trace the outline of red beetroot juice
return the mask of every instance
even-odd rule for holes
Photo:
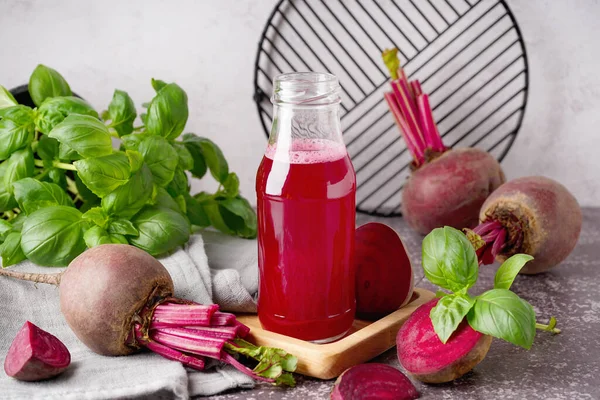
[[[275,144],[269,146],[257,173],[259,261],[260,271],[258,309],[259,320],[265,329],[301,339],[313,341],[326,341],[333,340],[348,331],[353,322],[355,311],[355,277],[353,261],[355,222],[355,194],[356,190],[355,173],[343,143],[319,139],[294,139],[286,151],[278,152]]]

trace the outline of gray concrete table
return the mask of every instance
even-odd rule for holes
[[[563,331],[558,336],[538,331],[532,350],[527,351],[495,338],[487,357],[474,370],[460,379],[448,384],[438,385],[415,384],[424,399],[450,398],[457,399],[600,399],[600,208],[584,209],[583,230],[577,247],[567,260],[550,272],[534,276],[518,276],[512,288],[518,294],[532,304],[540,320],[553,316],[558,319],[558,327]],[[220,400],[249,399],[328,399],[334,381],[323,381],[297,376],[298,386],[293,389],[283,389],[260,384],[254,390],[233,392],[211,397]],[[401,234],[413,258],[417,286],[434,290],[433,286],[424,280],[420,260],[421,237],[411,232],[401,218],[383,219],[359,216],[358,222],[379,221],[389,224]],[[479,293],[492,287],[496,266],[487,266],[481,270],[477,286],[473,289],[473,293]],[[376,358],[374,362],[382,362],[400,368],[394,348]]]

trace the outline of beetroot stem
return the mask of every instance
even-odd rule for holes
[[[219,359],[225,340],[223,339],[216,338],[190,339],[162,332],[161,330],[156,330],[150,333],[150,338],[166,346],[188,353]]]
[[[227,352],[223,352],[221,358],[222,361],[227,363],[233,366],[233,367],[247,375],[248,375],[257,380],[272,383],[276,381],[273,379],[266,378],[257,374],[251,369],[247,367],[241,363],[234,357]]]
[[[62,273],[47,274],[33,273],[18,272],[10,270],[0,268],[0,275],[9,277],[25,281],[29,281],[37,283],[41,283],[59,286],[62,274]]]
[[[385,92],[384,97],[387,102],[396,123],[399,128],[407,147],[411,153],[417,166],[421,165],[424,161],[424,154],[422,149],[415,141],[409,126],[403,116],[398,104],[396,97],[393,92]]]
[[[189,367],[199,370],[203,370],[205,365],[204,361],[201,357],[186,354],[151,340],[147,340],[143,338],[139,326],[136,326],[135,331],[137,340],[150,350],[170,360],[177,361]]]
[[[171,327],[159,328],[159,332],[165,333],[191,339],[210,340],[216,339],[229,340],[233,340],[236,336],[237,327],[233,326],[226,326],[222,327],[192,327],[188,328],[180,327]],[[151,324],[150,329],[155,329]]]

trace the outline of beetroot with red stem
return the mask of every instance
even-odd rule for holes
[[[463,375],[471,370],[484,359],[491,345],[492,337],[473,330],[467,322],[463,321],[445,344],[440,339],[434,329],[430,315],[431,310],[437,305],[439,299],[434,299],[418,308],[403,325],[397,334],[397,348],[398,358],[402,366],[415,378],[426,383],[440,383],[449,382]]]
[[[28,321],[27,321],[20,330],[11,345],[6,356],[4,364],[4,369],[7,375],[16,379],[26,381],[37,381],[51,378],[60,374],[69,366],[71,359],[70,353],[66,347],[59,339]]]
[[[331,400],[366,400],[370,399],[377,400],[413,400],[418,398],[419,394],[410,380],[400,371],[386,364],[374,363],[367,363],[354,366],[348,369],[341,374],[336,381],[332,392],[330,396]]]
[[[407,146],[413,157],[413,170],[402,191],[402,211],[410,226],[419,233],[426,234],[436,227],[449,226],[457,228],[472,227],[478,223],[478,212],[487,197],[505,181],[505,176],[498,162],[487,152],[475,148],[452,150],[444,145],[435,123],[427,94],[423,93],[418,81],[408,81],[397,57],[397,48],[383,52],[383,58],[392,76],[392,91],[385,93],[385,98]]]
[[[409,302],[412,296],[414,282],[411,262],[401,238],[391,227],[381,223],[368,223],[357,228],[355,235],[356,294],[356,312],[358,317],[369,320],[377,319],[395,311]]]
[[[127,355],[145,347],[169,359],[178,361],[191,368],[204,369],[204,357],[216,358],[230,364],[256,379],[276,384],[295,385],[291,372],[295,370],[296,358],[280,349],[258,347],[241,339],[248,333],[249,328],[238,322],[233,314],[218,312],[218,305],[203,305],[173,297],[173,282],[167,270],[154,258],[144,251],[132,246],[119,244],[105,244],[90,249],[75,258],[64,272],[53,274],[29,274],[0,269],[0,275],[59,286],[61,310],[68,324],[79,339],[96,353],[113,356]],[[233,358],[232,354],[241,354],[255,359],[259,363],[253,371]]]
[[[561,263],[573,250],[578,240],[582,223],[581,210],[575,198],[563,185],[549,178],[538,176],[533,176],[515,179],[504,184],[491,195],[482,206],[480,213],[481,224],[468,234],[476,247],[481,264],[491,264],[496,259],[503,261],[515,253],[523,253],[535,257],[520,272],[526,274],[534,274],[546,271]]]

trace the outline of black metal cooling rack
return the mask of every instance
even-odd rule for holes
[[[255,100],[266,135],[270,132],[272,107],[269,100],[272,90],[272,78],[279,73],[297,71],[323,71],[337,75],[342,85],[342,125],[346,144],[357,174],[357,211],[374,215],[393,216],[400,215],[402,187],[409,173],[410,156],[383,98],[384,91],[389,90],[389,77],[380,56],[385,48],[395,47],[399,49],[402,65],[410,79],[420,79],[424,92],[429,94],[434,116],[446,145],[461,147],[479,147],[492,153],[498,160],[502,160],[512,145],[522,123],[528,92],[528,66],[525,48],[519,26],[504,0],[279,0],[265,25],[259,44],[255,67]]]

